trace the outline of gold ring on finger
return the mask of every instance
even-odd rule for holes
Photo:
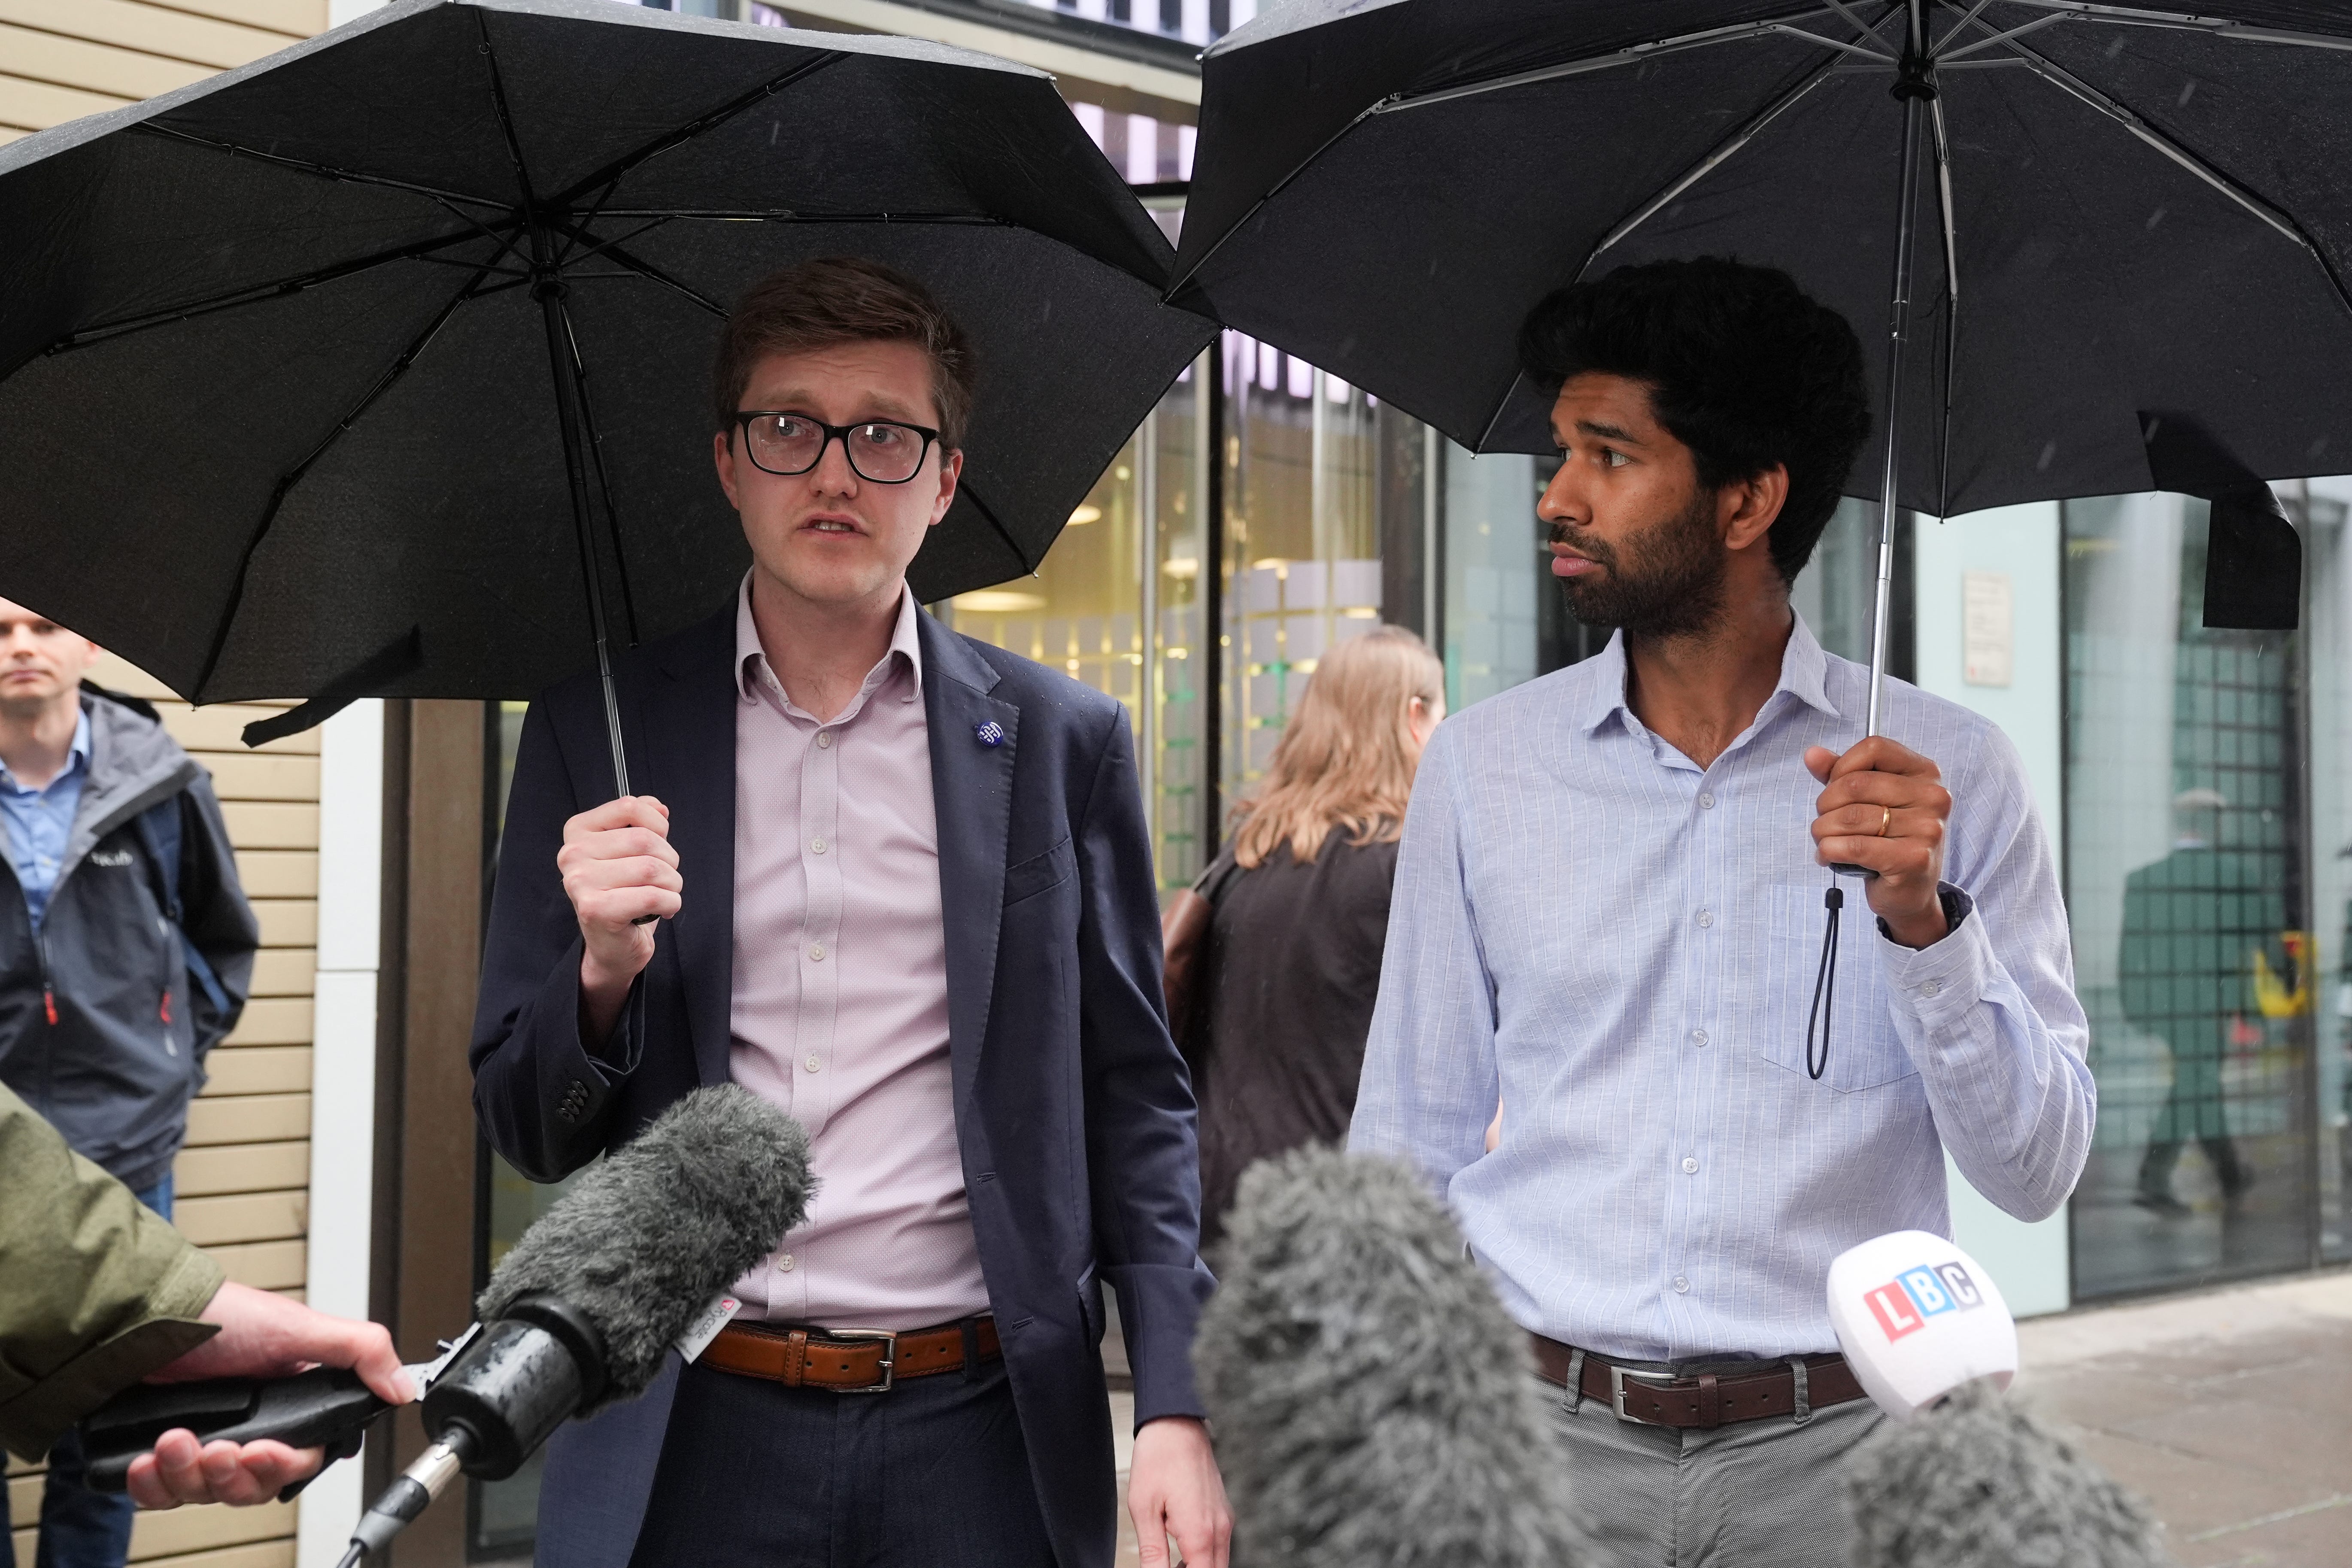
[[[1892,806],[1882,806],[1882,821],[1876,835],[1883,837],[1887,836],[1892,817]]]

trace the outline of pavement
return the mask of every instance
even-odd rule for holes
[[[2172,1552],[2183,1568],[2352,1568],[2352,1272],[2337,1271],[2065,1314],[2021,1324],[2021,1373],[2017,1391],[2067,1430],[2087,1457],[2148,1501],[2168,1528]]]
[[[2020,1324],[2022,1370],[2016,1392],[2068,1432],[2082,1452],[2149,1502],[2166,1527],[2179,1568],[2352,1568],[2352,1271],[2336,1271],[2067,1313]],[[1138,1563],[1136,1541],[1123,1506],[1131,1448],[1132,1394],[1112,1393],[1121,1500],[1118,1568]]]

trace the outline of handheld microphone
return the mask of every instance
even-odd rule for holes
[[[2014,1320],[1989,1274],[1951,1241],[1927,1232],[1909,1230],[1881,1236],[1847,1250],[1831,1263],[1827,1285],[1829,1312],[1840,1347],[1865,1391],[1889,1415],[1905,1422],[1935,1405],[1955,1390],[1982,1379],[2005,1391],[2018,1370],[2019,1353]]]
[[[1847,1491],[1860,1568],[1974,1568],[1986,1563],[2063,1563],[2089,1568],[2160,1568],[2168,1563],[2158,1526],[2141,1503],[2020,1404],[2003,1396],[2020,1365],[2015,1322],[1990,1276],[1953,1243],[1927,1232],[1906,1231],[1876,1237],[1841,1255],[1829,1269],[1828,1303],[1842,1350],[1865,1390],[1895,1420],[1862,1446],[1848,1463]]]
[[[1204,1311],[1193,1354],[1236,1521],[1236,1556],[1297,1568],[1571,1568],[1597,1561],[1567,1494],[1563,1450],[1549,1431],[1524,1332],[1508,1321],[1451,1221],[1417,1175],[1393,1163],[1312,1147],[1254,1166],[1243,1178],[1229,1228],[1221,1286]]]
[[[407,1369],[423,1391],[422,1415],[436,1442],[362,1518],[348,1563],[388,1542],[460,1472],[492,1480],[512,1474],[563,1419],[641,1394],[659,1372],[668,1351],[734,1280],[764,1258],[803,1216],[814,1187],[804,1131],[786,1113],[735,1085],[700,1089],[672,1106],[636,1140],[589,1169],[501,1261],[477,1303],[480,1320],[432,1363]],[[364,1426],[387,1408],[348,1370],[320,1368],[287,1379],[231,1379],[132,1387],[82,1423],[90,1481],[103,1489],[122,1490],[131,1463],[168,1429],[186,1426],[203,1441],[278,1439],[295,1447],[324,1446],[333,1459],[356,1453]]]
[[[814,1187],[803,1129],[783,1111],[738,1086],[700,1089],[670,1107],[643,1135],[588,1171],[502,1259],[477,1304],[483,1327],[424,1396],[422,1415],[436,1441],[373,1504],[354,1532],[343,1568],[383,1546],[460,1472],[488,1480],[509,1477],[565,1418],[643,1394],[660,1371],[667,1353],[731,1283],[764,1258],[803,1216]]]

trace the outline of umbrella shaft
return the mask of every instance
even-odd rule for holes
[[[593,531],[577,384],[578,362],[567,315],[562,304],[563,289],[554,271],[554,238],[544,227],[533,227],[534,252],[543,274],[532,289],[541,307],[590,622],[603,691],[616,797],[631,794],[616,692],[611,668],[601,574]]]
[[[1881,487],[1881,520],[1869,680],[1866,736],[1880,733],[1883,684],[1887,657],[1894,570],[1894,539],[1898,492],[1904,359],[1908,331],[1920,145],[1925,100],[1916,96],[1905,98],[1901,180],[1888,331],[1885,408],[1885,440]]]

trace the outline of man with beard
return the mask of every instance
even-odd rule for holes
[[[2095,1102],[2053,852],[2014,747],[1989,721],[1896,680],[1886,683],[1885,736],[1864,739],[1867,669],[1825,653],[1789,601],[1870,426],[1861,351],[1851,327],[1779,271],[1710,259],[1630,267],[1544,300],[1520,331],[1524,374],[1549,392],[1561,466],[1539,502],[1562,590],[1579,619],[1620,628],[1601,655],[1465,710],[1442,727],[1424,756],[1407,819],[1351,1146],[1411,1160],[1442,1188],[1552,1389],[1571,1473],[1601,1540],[1623,1563],[1806,1568],[1851,1557],[1840,1462],[1880,1419],[1836,1350],[1823,1295],[1829,1261],[1862,1239],[1906,1228],[1948,1234],[1945,1152],[1994,1204],[2029,1221],[2056,1211],[2084,1168]],[[1810,1033],[1835,862],[1876,873],[1845,882],[1835,984],[1833,1032]]]

